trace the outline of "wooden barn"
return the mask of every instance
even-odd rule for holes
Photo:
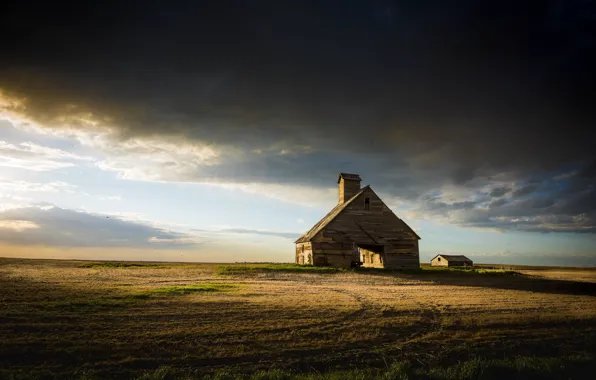
[[[439,266],[454,267],[473,266],[473,261],[463,255],[447,255],[439,254],[431,260],[431,266]]]
[[[357,265],[381,268],[419,268],[419,251],[418,242],[420,238],[406,223],[395,215],[369,186],[361,187],[361,177],[356,174],[340,173],[338,180],[339,201],[337,205],[305,234],[296,241],[296,263],[347,268]]]

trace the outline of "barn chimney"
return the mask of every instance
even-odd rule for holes
[[[360,191],[360,187],[361,179],[358,174],[340,173],[338,180],[339,200],[339,204],[342,204],[350,199]]]

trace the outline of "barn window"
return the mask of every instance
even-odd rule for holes
[[[368,198],[365,198],[364,207],[365,205],[365,210],[369,210],[370,208],[370,198],[366,197]]]
[[[440,256],[437,260],[440,262],[441,260]]]
[[[301,248],[301,252],[304,253],[304,245],[302,245]]]

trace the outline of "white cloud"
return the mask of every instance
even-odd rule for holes
[[[113,201],[120,201],[123,199],[119,196],[100,196],[99,198],[100,200]]]
[[[205,183],[208,185],[216,186],[231,190],[240,190],[247,193],[264,196],[285,202],[315,207],[330,208],[334,206],[337,202],[337,188],[327,188],[329,189],[307,186],[274,184],[252,183],[239,184],[237,183]]]
[[[194,231],[209,237],[219,236],[220,237],[230,235],[240,235],[247,236],[245,235],[262,236],[268,236],[294,240],[300,237],[302,234],[298,232],[292,231],[259,230],[247,228],[223,228],[221,229],[204,229],[200,230],[196,229],[192,231]]]
[[[59,149],[41,146],[30,142],[24,142],[17,145],[11,145],[18,150],[52,158],[61,159],[69,159],[90,161],[93,159],[88,156],[82,156],[78,155]],[[1,147],[3,142],[0,142],[0,147]]]
[[[164,238],[152,237],[147,240],[151,243],[159,243],[180,244],[196,244],[200,243],[199,239],[195,237],[188,237],[168,238]]]
[[[25,207],[33,203],[35,201],[31,198],[25,197],[18,195],[12,194],[8,194],[0,185],[0,212]]]
[[[87,147],[93,148],[101,152],[106,157],[95,164],[102,170],[117,172],[121,178],[138,180],[184,182],[195,176],[201,167],[217,164],[220,152],[213,146],[195,141],[191,143],[181,137],[171,136],[129,138],[123,140],[118,128],[112,125],[110,117],[103,117],[82,109],[75,105],[66,105],[59,115],[50,120],[45,120],[41,123],[27,116],[26,100],[9,97],[0,91],[0,119],[5,119],[17,128],[30,132],[75,140]],[[81,157],[64,152],[50,151],[30,144],[20,148],[32,150],[40,154],[51,154],[53,158],[92,160],[88,157]],[[68,162],[52,162],[42,165],[32,166],[41,170],[47,170],[74,165]],[[225,154],[230,155],[233,148],[228,148]],[[19,149],[13,146],[13,150]]]
[[[30,229],[36,229],[41,227],[33,222],[25,220],[0,220],[0,229],[8,229],[12,230],[16,232],[21,232]]]
[[[0,194],[0,203],[2,203],[7,201],[26,202],[31,202],[34,200],[31,198],[25,197],[18,195],[8,194],[4,193],[6,194]],[[4,190],[0,185],[0,190]],[[0,178],[0,182],[1,184],[1,180]]]
[[[179,182],[187,181],[196,176],[203,167],[214,165],[218,162],[220,152],[210,145],[197,143],[191,144],[175,138],[167,138],[137,138],[117,143],[99,140],[95,147],[100,149],[107,155],[106,159],[97,163],[98,167],[104,170],[117,172],[121,178],[138,180]]]
[[[188,248],[198,247],[202,242],[197,235],[189,233],[158,227],[149,223],[138,221],[127,221],[115,216],[109,216],[61,208],[48,204],[39,204],[6,210],[0,212],[0,241],[11,244],[22,245],[40,245],[67,247],[152,247],[168,248],[184,246]],[[14,231],[21,232],[15,235]]]
[[[17,144],[11,144],[4,141],[0,141],[0,166],[16,168],[34,171],[47,171],[65,168],[75,166],[75,161],[91,161],[91,157],[85,157],[70,153],[63,150],[42,146],[29,142],[25,142]]]
[[[145,221],[147,220],[146,219],[142,214],[135,212],[123,212],[113,211],[109,212],[100,212],[96,214],[103,215],[110,217],[116,217],[121,220],[133,222],[138,222],[149,223]],[[82,209],[81,211],[85,212],[89,212],[89,211]]]
[[[286,202],[321,207],[332,207],[336,200],[336,188],[324,189],[307,186],[258,183],[234,183],[220,177],[217,167],[223,163],[229,164],[226,170],[230,171],[230,162],[242,163],[247,154],[243,150],[230,146],[215,146],[195,140],[191,142],[176,136],[138,137],[123,140],[119,133],[119,129],[110,125],[111,120],[80,109],[74,105],[65,106],[62,115],[45,121],[43,125],[27,116],[25,99],[13,99],[0,92],[0,118],[6,119],[14,126],[20,129],[41,134],[73,139],[88,147],[96,149],[105,155],[104,159],[94,162],[100,169],[115,172],[122,178],[136,180],[166,182],[192,182],[212,185],[230,189],[237,189],[248,193],[261,195]],[[88,157],[79,157],[62,151],[45,148],[27,143],[18,149],[49,155],[54,159],[47,162],[33,165],[31,170],[50,170],[74,165],[69,161],[61,161],[57,159],[79,159],[92,160]],[[312,146],[293,146],[292,151],[280,145],[274,145],[264,151],[276,151],[284,157],[295,152],[312,152]],[[25,166],[23,162],[13,164]]]
[[[59,181],[46,182],[46,183],[24,181],[20,180],[12,180],[0,177],[0,190],[4,192],[12,192],[16,193],[31,192],[57,192],[62,191],[72,193],[76,190],[76,186],[65,182]]]
[[[573,170],[553,177],[554,180],[561,180],[568,179],[577,175],[580,172],[577,170]]]

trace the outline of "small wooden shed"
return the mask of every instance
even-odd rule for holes
[[[440,254],[436,256],[431,260],[431,266],[459,267],[468,266],[473,266],[473,261],[463,255],[448,255]]]

